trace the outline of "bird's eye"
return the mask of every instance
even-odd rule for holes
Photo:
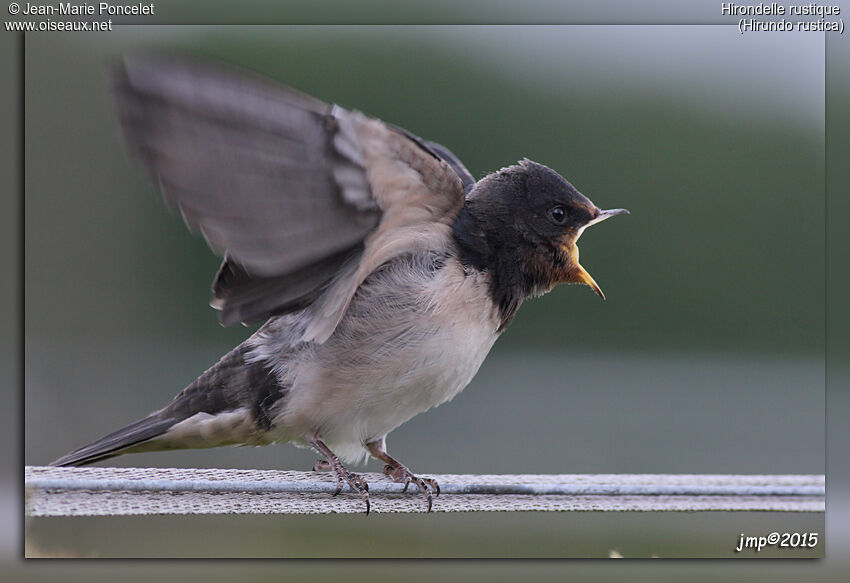
[[[561,225],[565,223],[567,216],[565,208],[560,205],[558,205],[549,210],[549,215],[552,221],[557,224]]]

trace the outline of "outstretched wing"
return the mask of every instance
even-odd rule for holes
[[[332,333],[358,286],[370,272],[397,254],[440,242],[462,205],[468,172],[451,153],[448,164],[443,153],[412,135],[359,112],[334,106],[257,76],[190,61],[128,57],[113,74],[120,122],[127,142],[157,182],[167,201],[179,209],[189,227],[202,233],[213,249],[226,257],[213,286],[213,306],[220,310],[222,324],[250,321],[316,304],[315,316],[306,335],[321,342]]]

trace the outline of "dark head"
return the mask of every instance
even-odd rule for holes
[[[524,298],[548,292],[558,283],[577,283],[589,285],[604,300],[604,294],[588,272],[580,265],[577,241],[586,228],[617,214],[627,213],[626,209],[601,210],[556,172],[545,166],[528,160],[522,160],[519,164],[505,168],[482,179],[472,189],[454,226],[455,238],[460,248],[462,259],[475,267],[489,272],[494,299],[499,304],[506,324]]]

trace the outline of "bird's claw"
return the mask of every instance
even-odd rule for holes
[[[331,468],[334,472],[336,480],[336,487],[331,496],[336,496],[341,493],[344,484],[348,484],[353,491],[359,493],[366,507],[366,516],[370,513],[370,503],[368,491],[368,484],[363,477],[348,471],[343,465],[338,458],[321,440],[316,437],[311,443],[320,453],[326,456],[326,460],[318,460],[314,466],[314,471],[320,471]]]
[[[313,471],[318,472],[328,471],[332,469],[331,463],[326,460],[322,460],[320,459],[315,462],[313,469]]]
[[[340,470],[334,467],[337,481],[337,487],[331,496],[336,496],[341,493],[344,484],[348,484],[355,492],[359,493],[366,506],[366,514],[368,515],[370,511],[370,501],[368,493],[369,489],[367,481],[360,475],[349,472],[340,466]]]
[[[432,511],[433,495],[440,495],[440,487],[436,480],[429,478],[422,478],[415,475],[406,467],[400,464],[395,465],[391,464],[387,464],[384,468],[384,473],[396,482],[404,485],[402,492],[406,492],[411,483],[417,486],[422,492],[428,506],[427,511]]]

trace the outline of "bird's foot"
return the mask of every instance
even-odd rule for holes
[[[427,511],[431,512],[433,500],[433,495],[440,495],[440,488],[438,482],[430,478],[424,478],[416,476],[405,466],[393,460],[394,463],[389,463],[384,466],[384,473],[391,478],[395,482],[404,484],[403,492],[406,492],[411,483],[419,487],[422,492],[428,507]]]
[[[363,477],[348,471],[343,465],[337,456],[319,439],[314,439],[311,443],[319,452],[327,457],[327,460],[318,460],[314,466],[314,470],[318,471],[326,465],[334,471],[338,485],[332,495],[336,496],[341,493],[344,484],[348,484],[351,488],[359,494],[366,507],[366,516],[370,511],[370,501],[368,491],[368,484]]]
[[[344,484],[348,484],[353,490],[359,493],[366,507],[366,514],[368,515],[370,511],[370,503],[368,491],[368,484],[362,476],[350,472],[340,464],[333,468],[335,472],[337,481],[337,486],[332,495],[337,496],[342,490]]]

